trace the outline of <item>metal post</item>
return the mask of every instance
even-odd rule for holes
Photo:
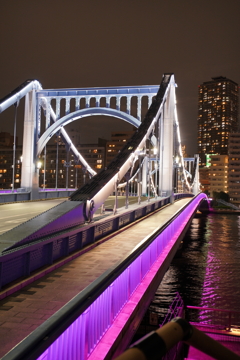
[[[150,178],[150,140],[148,145],[148,149],[147,162],[148,160],[147,167],[147,186],[148,192],[147,197],[147,201],[150,202],[150,191],[151,187]]]
[[[87,168],[83,167],[83,182],[84,186],[86,182],[86,169]]]
[[[77,183],[78,171],[77,164],[78,166],[78,161],[76,161],[75,164],[75,187],[77,190]]]
[[[69,151],[67,148],[67,159],[65,163],[66,169],[66,191],[68,188],[68,175],[69,161],[68,162],[69,156]]]
[[[129,201],[128,199],[129,195],[129,176],[130,178],[129,173],[128,171],[125,176],[126,180],[126,197],[125,204],[125,208],[128,209]]]
[[[118,184],[118,180],[116,180],[115,183],[115,201],[113,213],[115,215],[117,213],[118,203],[117,188]]]
[[[16,130],[17,114],[17,108],[19,104],[19,101],[14,104],[15,108],[14,125],[14,132],[13,149],[13,164],[12,169],[13,167],[12,176],[12,193],[14,192],[14,188],[15,172],[15,166],[16,150]]]
[[[137,183],[138,189],[138,204],[142,203],[141,202],[141,194],[140,196],[141,189],[140,182]]]
[[[46,145],[44,148],[44,176],[43,185],[43,189],[45,192],[45,188],[46,176]]]
[[[157,200],[158,192],[158,180],[157,182],[158,178],[157,180],[158,168],[158,163],[156,158],[155,163],[155,191],[156,189],[155,197]]]
[[[128,209],[129,201],[128,199],[129,195],[129,181],[127,178],[126,192],[126,193],[125,208]]]
[[[160,135],[159,133],[160,139],[160,146],[159,163],[159,170],[160,174],[159,175],[159,194],[162,198],[163,194],[162,192],[163,188],[163,153],[164,149],[163,138],[164,132],[163,134],[164,127],[164,123],[163,125],[164,119],[164,106],[163,109],[163,115],[160,119],[159,128]]]
[[[58,163],[59,147],[59,131],[57,134],[57,145],[56,160],[56,176],[55,180],[56,180],[55,184],[55,188],[57,191],[58,183]]]

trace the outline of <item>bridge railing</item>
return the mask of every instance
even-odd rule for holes
[[[187,313],[187,317],[190,322],[196,325],[203,326],[214,329],[218,330],[222,330],[231,331],[240,334],[240,311],[236,311],[221,309],[212,308],[204,307],[191,306],[187,306],[186,309]]]
[[[107,271],[44,323],[9,353],[3,357],[3,360],[14,360],[21,359],[30,360],[37,359],[41,360],[45,359],[52,360],[78,359],[83,360],[88,358],[105,333],[114,322],[123,307],[130,299],[133,294],[159,257],[163,255],[164,250],[171,241],[176,241],[187,224],[191,219],[199,204],[205,196],[205,194],[200,194],[191,200],[186,206],[179,210],[173,218],[146,239],[131,253],[127,256],[118,264],[111,269]]]
[[[19,188],[14,190],[14,192],[13,193],[11,189],[9,190],[1,190],[0,193],[0,204],[15,202],[31,201],[31,193],[30,189],[25,189]],[[38,200],[49,199],[68,197],[75,191],[75,189],[67,188],[69,189],[64,188],[62,189],[39,189],[39,195]]]

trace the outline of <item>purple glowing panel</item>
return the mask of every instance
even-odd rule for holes
[[[177,217],[166,229],[159,234],[149,247],[145,249],[139,257],[133,261],[131,265],[94,301],[85,312],[80,315],[43,354],[37,360],[87,360],[85,359],[96,360],[103,359],[111,348],[113,344],[127,320],[131,315],[144,293],[156,274],[164,260],[198,206],[202,199],[206,198],[206,194],[199,194]]]
[[[39,192],[49,192],[64,191],[75,191],[75,188],[67,188],[69,189],[63,188],[56,188],[58,189],[54,188],[48,188],[42,189],[43,188],[39,189]]]

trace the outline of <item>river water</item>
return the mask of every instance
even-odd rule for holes
[[[240,216],[233,214],[209,214],[209,215],[195,217],[184,239],[182,248],[174,258],[159,287],[153,300],[149,310],[163,315],[166,311],[178,291],[183,299],[185,305],[197,306],[239,311],[240,305]]]

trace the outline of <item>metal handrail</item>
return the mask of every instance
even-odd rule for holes
[[[230,331],[234,327],[239,327],[240,325],[240,311],[238,311],[223,309],[205,307],[191,306],[186,306],[186,309],[194,310],[198,310],[201,312],[200,316],[205,316],[203,315],[211,314],[211,317],[205,319],[203,318],[196,321],[196,319],[192,319],[190,317],[187,319],[193,323],[201,325],[209,325],[222,328],[225,330]],[[227,315],[225,318],[221,317],[221,313]],[[216,315],[218,314],[219,316]]]
[[[230,313],[228,312],[236,313],[240,315],[240,311],[230,310],[223,309],[213,308],[204,307],[192,306],[187,305],[186,308],[192,309],[207,310],[216,311]]]
[[[37,358],[59,338],[81,315],[85,315],[92,304],[96,301],[112,286],[114,281],[118,279],[124,271],[128,271],[134,261],[141,261],[140,256],[146,251],[145,260],[140,266],[141,270],[139,275],[139,270],[133,269],[134,275],[138,274],[139,279],[136,279],[136,276],[131,275],[127,282],[133,283],[127,291],[129,298],[135,290],[135,285],[136,281],[141,281],[149,271],[148,267],[155,262],[153,258],[157,258],[159,251],[159,257],[168,242],[173,238],[175,234],[179,232],[179,227],[173,221],[177,219],[180,225],[184,227],[191,219],[191,215],[186,214],[184,210],[189,210],[189,214],[192,214],[205,194],[197,194],[190,202],[179,209],[175,216],[147,238],[118,264],[103,274],[74,298],[60,310],[34,331],[17,346],[2,358],[5,360],[19,360],[24,358],[26,360],[32,360]],[[152,249],[150,247],[158,237],[164,233],[164,231],[167,231],[163,240],[160,246],[155,245]],[[115,316],[117,315],[127,300],[121,305],[119,305],[119,309]],[[111,312],[111,323],[115,318]],[[111,325],[110,323],[104,331]]]
[[[240,356],[236,354],[221,344],[193,326],[189,327],[188,321],[179,318],[166,324],[155,332],[149,334],[149,336],[143,338],[115,359],[116,360],[128,360],[151,359],[161,358],[180,341],[183,341],[217,360],[229,359],[234,360],[240,360]],[[177,321],[181,319],[181,323]]]
[[[178,292],[177,292],[175,297],[172,302],[164,319],[161,325],[159,326],[162,326],[176,317],[183,316],[184,306],[183,300]]]

